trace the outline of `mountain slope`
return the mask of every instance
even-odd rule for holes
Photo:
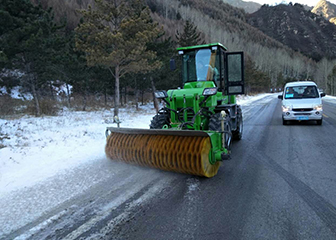
[[[248,13],[252,13],[258,10],[261,6],[261,4],[251,1],[233,0],[223,0],[223,2],[227,3],[233,6],[238,8],[242,8]]]
[[[176,31],[183,31],[183,26],[186,20],[191,21],[203,35],[206,42],[221,42],[231,51],[244,51],[248,63],[246,66],[252,69],[256,69],[266,74],[270,82],[263,85],[269,90],[269,86],[282,86],[284,80],[291,80],[312,78],[322,86],[326,85],[326,80],[333,62],[324,59],[320,62],[325,65],[320,68],[319,63],[313,61],[299,52],[295,52],[289,47],[282,43],[288,44],[284,41],[278,41],[271,37],[276,34],[266,34],[249,24],[250,17],[242,8],[236,8],[222,0],[148,0],[144,0],[152,11],[153,20],[159,23],[165,31],[165,38],[175,38]],[[79,19],[73,14],[78,8],[86,8],[87,4],[92,4],[94,0],[61,0],[55,1],[49,0],[45,0],[46,5],[54,7],[56,17],[67,15],[69,20],[72,20],[68,27],[71,29],[75,26]],[[263,79],[258,75],[246,74],[246,83],[253,79]],[[261,23],[269,26],[268,19],[261,19]],[[261,83],[258,82],[254,85],[261,86]],[[324,48],[329,48],[327,43]],[[295,50],[302,51],[300,48]],[[311,13],[309,14],[318,17]]]
[[[39,3],[46,9],[52,7],[53,11],[55,15],[55,19],[58,21],[66,19],[67,21],[67,27],[70,29],[74,29],[77,25],[79,22],[81,15],[77,10],[81,9],[85,9],[87,8],[89,4],[94,5],[94,0],[41,0],[29,0],[34,4],[39,4]]]
[[[327,19],[328,20],[332,22],[334,21],[335,23],[336,13],[336,5],[329,2],[325,0],[320,0],[317,4],[312,10],[312,12],[318,15],[320,15]]]
[[[336,58],[336,26],[325,19],[324,18],[313,13],[305,10],[303,6],[299,4],[291,5],[292,4],[286,5],[282,4],[273,7],[265,5],[261,7],[261,9],[254,13],[249,15],[247,18],[248,23],[257,28],[269,36],[292,48],[296,51],[301,52],[315,60],[319,60],[325,56],[332,58]]]

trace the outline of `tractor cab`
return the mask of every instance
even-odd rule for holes
[[[223,93],[223,95],[227,95],[244,94],[244,83],[243,60],[243,52],[227,52],[226,47],[219,43],[210,44],[187,47],[182,47],[177,49],[182,58],[182,79],[184,88],[195,88],[216,87],[218,91]]]

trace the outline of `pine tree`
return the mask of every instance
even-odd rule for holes
[[[178,44],[182,47],[191,46],[195,45],[204,44],[204,41],[202,40],[201,33],[197,31],[197,26],[194,26],[194,24],[188,20],[187,20],[184,26],[184,28],[183,33],[180,34],[177,30],[176,37]]]
[[[146,48],[146,44],[154,39],[158,35],[159,31],[157,24],[153,23],[150,17],[148,8],[145,8],[140,0],[135,0],[127,1],[123,0],[111,2],[102,0],[95,0],[95,6],[94,10],[91,6],[86,10],[82,10],[83,18],[84,22],[80,26],[76,28],[77,35],[76,44],[77,49],[85,52],[87,62],[90,66],[94,66],[98,65],[107,68],[115,79],[115,104],[114,115],[118,117],[120,102],[120,80],[126,73],[137,72],[147,72],[160,67],[160,62],[155,59],[156,55],[154,51],[150,51]]]
[[[269,91],[270,85],[269,87],[270,80],[268,76],[263,72],[259,70],[258,69],[253,61],[250,56],[247,55],[245,58],[245,75],[245,94],[262,92],[266,92]]]
[[[149,43],[147,46],[148,49],[153,51],[155,50],[157,54],[157,59],[163,63],[162,67],[150,72],[143,74],[134,74],[128,78],[134,79],[134,87],[135,91],[136,99],[139,99],[139,91],[143,92],[148,89],[152,89],[156,88],[162,90],[166,90],[179,87],[181,85],[180,78],[180,68],[174,71],[170,70],[170,65],[169,63],[171,59],[177,57],[176,47],[177,43],[170,38],[164,38],[166,34],[165,32],[162,32],[158,38],[154,41]],[[159,107],[155,102],[154,98],[154,104],[155,108]]]
[[[57,75],[59,80],[60,80],[66,85],[68,93],[67,98],[67,103],[69,108],[71,107],[69,86],[73,86],[72,91],[76,91],[76,93],[80,93],[84,98],[83,105],[83,112],[86,107],[86,101],[87,97],[86,95],[89,91],[90,87],[88,83],[90,79],[93,69],[87,66],[85,57],[83,52],[76,51],[75,46],[75,35],[73,31],[63,39],[64,43],[62,47],[59,51],[57,55],[55,55],[53,59],[53,63],[49,69],[49,72],[53,71]]]
[[[1,59],[6,59],[1,61],[1,67],[5,67],[8,69],[18,69],[24,73],[22,85],[26,85],[29,87],[34,99],[37,117],[41,114],[38,91],[43,84],[45,79],[41,76],[46,75],[48,64],[52,64],[52,60],[57,53],[60,46],[60,37],[57,33],[63,28],[53,23],[53,17],[52,10],[44,10],[40,5],[35,6],[28,0],[2,0],[0,3],[0,43],[2,54]]]
[[[170,68],[169,61],[176,56],[176,42],[172,41],[171,38],[164,39],[166,40],[158,39],[156,41],[149,44],[149,49],[156,49],[157,53],[158,59],[164,63],[161,68],[151,72],[147,76],[148,79],[153,80],[151,86],[152,90],[154,84],[157,89],[164,89],[169,90],[167,89],[177,88],[180,84],[180,69],[173,71]],[[157,104],[155,107],[158,108]]]

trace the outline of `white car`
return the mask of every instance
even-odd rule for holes
[[[323,116],[322,97],[324,97],[326,93],[320,93],[315,83],[311,81],[300,81],[296,82],[291,82],[286,84],[284,88],[283,94],[277,97],[282,100],[282,115],[283,125],[285,125],[290,121],[294,120],[299,121],[316,120],[317,124],[320,125],[322,124]]]

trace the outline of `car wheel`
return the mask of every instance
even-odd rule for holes
[[[322,119],[320,120],[315,121],[317,122],[317,125],[322,125]]]

